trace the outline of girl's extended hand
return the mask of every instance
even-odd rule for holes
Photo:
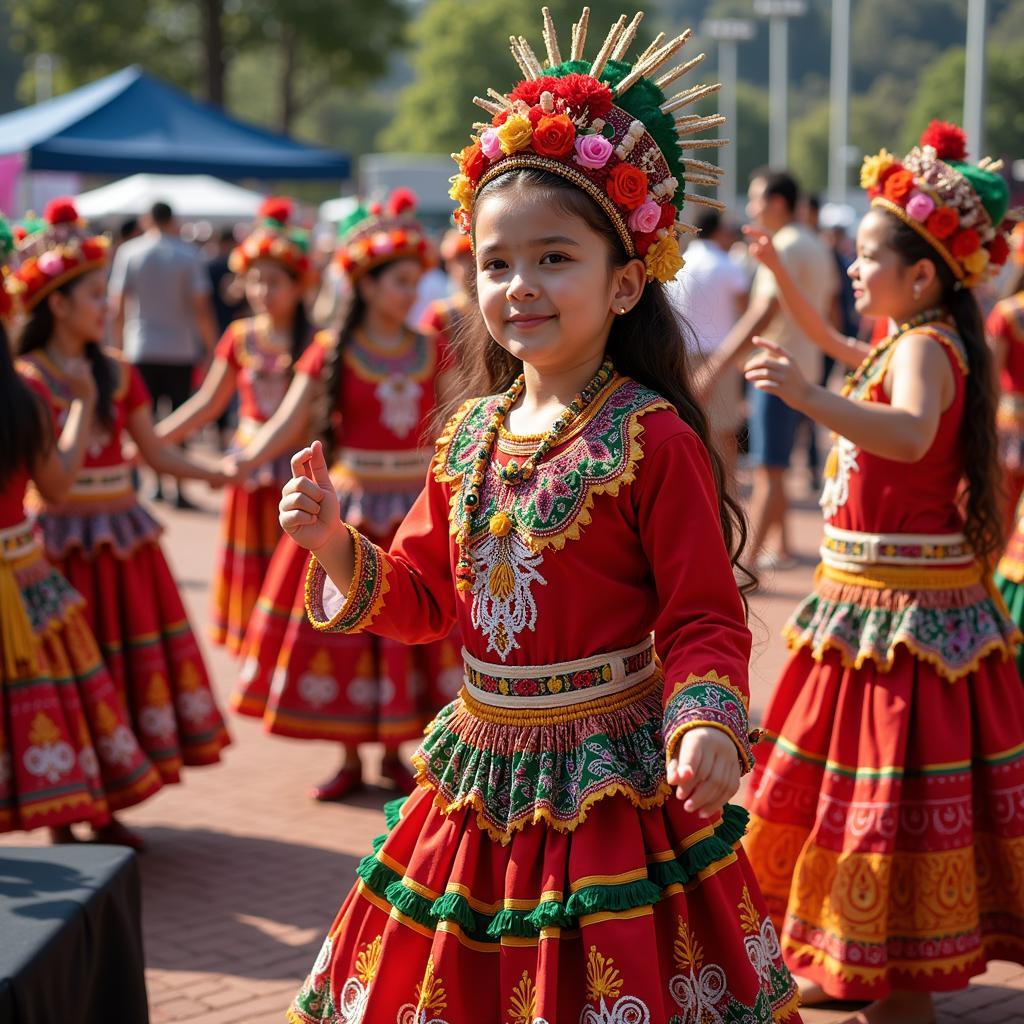
[[[342,528],[338,499],[329,475],[321,442],[315,440],[312,445],[296,453],[291,460],[292,479],[284,486],[279,507],[279,521],[285,532],[301,547],[314,552],[329,542]]]
[[[798,409],[802,407],[811,386],[786,349],[756,335],[752,343],[762,351],[755,354],[744,366],[745,377],[758,389],[775,395],[791,407]]]
[[[748,225],[743,225],[742,231],[747,240],[749,255],[773,272],[782,265],[778,252],[774,246],[771,235],[758,228]]]
[[[696,727],[683,734],[675,757],[667,761],[667,780],[675,789],[676,797],[685,801],[684,809],[705,818],[716,816],[739,788],[741,774],[736,745],[724,731],[710,727]]]

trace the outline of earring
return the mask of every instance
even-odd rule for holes
[[[618,310],[619,315],[624,315],[627,311],[625,307],[624,306],[620,306]]]
[[[913,287],[913,295],[915,300],[920,298],[921,292],[921,287],[920,283],[915,283]]]

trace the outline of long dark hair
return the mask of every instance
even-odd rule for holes
[[[114,422],[114,407],[113,398],[118,382],[118,371],[114,363],[104,355],[98,340],[88,342],[85,347],[84,354],[90,365],[97,389],[95,416],[104,427],[111,428]],[[22,327],[18,342],[18,353],[23,356],[45,347],[55,332],[55,318],[45,298],[35,306],[29,318]],[[83,278],[78,276],[56,290],[65,295],[70,295]]]
[[[16,472],[23,467],[33,468],[39,458],[48,454],[53,442],[53,433],[49,418],[49,412],[38,397],[20,378],[14,366],[9,339],[0,321],[0,490],[6,488]]]
[[[673,311],[660,282],[648,282],[637,304],[626,314],[614,317],[605,352],[618,371],[665,397],[674,407],[681,419],[694,430],[708,451],[718,497],[720,525],[730,559],[742,579],[740,591],[744,601],[756,587],[756,578],[740,560],[747,538],[746,515],[730,493],[724,463],[712,438],[705,412],[694,398],[689,354],[698,350],[688,325]],[[473,303],[457,327],[463,386],[439,414],[439,423],[451,415],[465,399],[505,391],[522,371],[522,364],[492,339],[475,300],[475,284],[470,280]],[[580,218],[606,241],[611,265],[621,267],[630,260],[610,220],[584,192],[555,175],[534,169],[509,172],[486,185],[481,194],[490,194],[518,185],[547,198],[555,209]]]
[[[991,566],[1001,552],[1003,537],[998,461],[998,446],[995,423],[996,395],[992,355],[986,340],[983,317],[973,292],[961,286],[952,271],[931,245],[915,231],[893,215],[886,212],[890,225],[889,243],[905,265],[910,266],[921,260],[932,261],[942,290],[942,303],[949,311],[965,349],[970,372],[966,378],[965,405],[960,434],[966,484],[964,497],[965,519],[964,533],[977,557],[984,565]]]

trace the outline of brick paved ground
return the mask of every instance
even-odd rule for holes
[[[381,805],[392,794],[376,787],[348,805],[316,805],[304,797],[309,783],[332,772],[336,754],[330,743],[287,741],[263,735],[256,722],[231,716],[234,743],[219,767],[188,770],[184,785],[168,788],[123,818],[144,833],[150,848],[142,859],[147,976],[153,1024],[282,1024],[284,1010],[317,952],[323,934],[352,881],[355,864],[382,826]],[[762,708],[783,656],[776,637],[783,618],[808,587],[820,526],[812,504],[806,501],[796,520],[802,567],[768,582],[768,591],[755,600],[755,657],[752,678],[755,711]],[[191,492],[209,511],[192,513],[157,512],[167,524],[166,545],[195,624],[205,623],[207,589],[216,537],[216,498],[196,485]],[[941,1024],[1024,1024],[1024,969],[1000,962],[968,989],[939,1001]],[[221,701],[225,701],[236,674],[230,659],[207,645],[210,666]],[[847,1012],[805,1011],[806,1024],[833,1024],[846,1018]],[[5,845],[45,842],[44,837],[13,835],[0,840]]]

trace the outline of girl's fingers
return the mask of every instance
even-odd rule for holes
[[[279,508],[280,512],[286,512],[294,510],[299,510],[310,514],[315,517],[319,517],[320,507],[320,502],[302,493],[294,493],[284,497],[280,503]]]
[[[754,336],[751,343],[756,347],[788,360],[790,355],[787,350],[774,342],[760,336]]]
[[[289,461],[293,479],[305,476],[305,466],[308,462],[312,453],[310,447],[306,447],[294,454]]]
[[[333,487],[326,462],[323,446],[318,439],[310,447],[311,453],[308,462],[307,473],[321,488],[328,489]]]
[[[318,521],[318,517],[305,512],[296,510],[280,512],[279,521],[283,529],[287,532],[292,532],[297,529],[306,526],[313,525]]]
[[[285,485],[282,491],[283,494],[301,493],[315,500],[321,501],[323,492],[310,478],[303,476],[298,476],[290,479]]]

